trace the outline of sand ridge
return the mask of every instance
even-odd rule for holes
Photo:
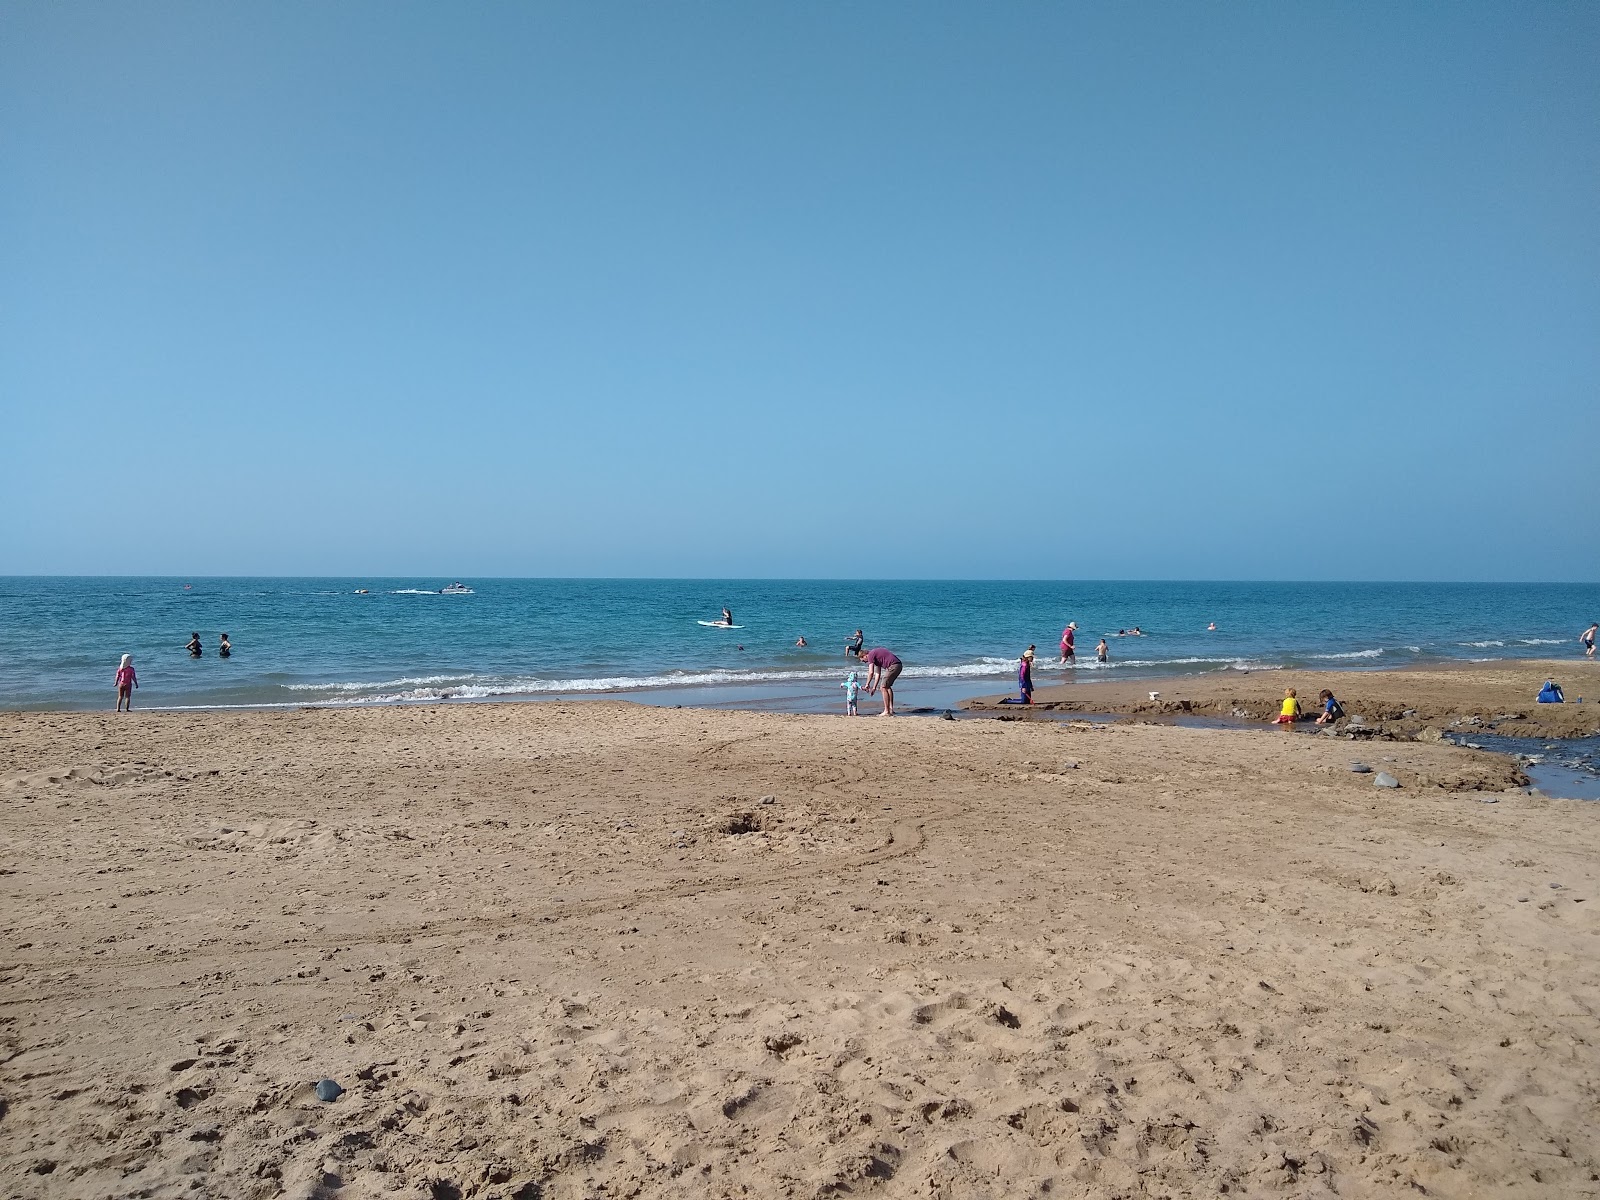
[[[1600,806],[1522,796],[1505,760],[1435,744],[1368,745],[1263,732],[668,711],[598,703],[478,705],[262,713],[4,714],[0,726],[0,1195],[29,1196],[278,1196],[984,1196],[1597,1194],[1595,868]],[[1347,768],[1361,754],[1406,785],[1387,793]],[[330,1105],[311,1094],[322,1075],[349,1089]]]

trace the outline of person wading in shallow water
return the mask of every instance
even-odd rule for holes
[[[883,694],[883,711],[878,715],[888,717],[894,715],[893,685],[902,670],[903,663],[894,653],[885,648],[878,647],[866,652],[859,657],[870,666],[865,689],[870,695],[881,686]]]

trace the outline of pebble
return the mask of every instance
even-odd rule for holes
[[[1352,773],[1362,774],[1371,773],[1372,767],[1358,761],[1352,761],[1349,768]]]
[[[775,805],[777,801],[776,795],[767,795],[760,798],[760,805]]]
[[[1479,802],[1486,804],[1495,804],[1499,803],[1499,799],[1496,797],[1482,797]]]
[[[1548,886],[1554,890],[1562,890],[1565,886],[1558,882],[1551,882]]]
[[[1376,786],[1386,788],[1400,788],[1399,780],[1387,772],[1378,772],[1373,779]]]
[[[346,1091],[338,1083],[330,1078],[323,1078],[316,1083],[314,1091],[318,1099],[324,1102],[333,1102]]]

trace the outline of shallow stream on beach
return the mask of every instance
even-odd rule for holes
[[[1506,737],[1490,734],[1453,734],[1448,737],[1455,745],[1515,756],[1530,779],[1531,788],[1546,796],[1571,799],[1600,800],[1600,736],[1560,740]]]

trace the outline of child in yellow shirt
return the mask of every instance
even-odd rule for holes
[[[1280,713],[1275,722],[1286,727],[1291,725],[1301,717],[1302,711],[1294,688],[1290,688],[1286,692]]]

